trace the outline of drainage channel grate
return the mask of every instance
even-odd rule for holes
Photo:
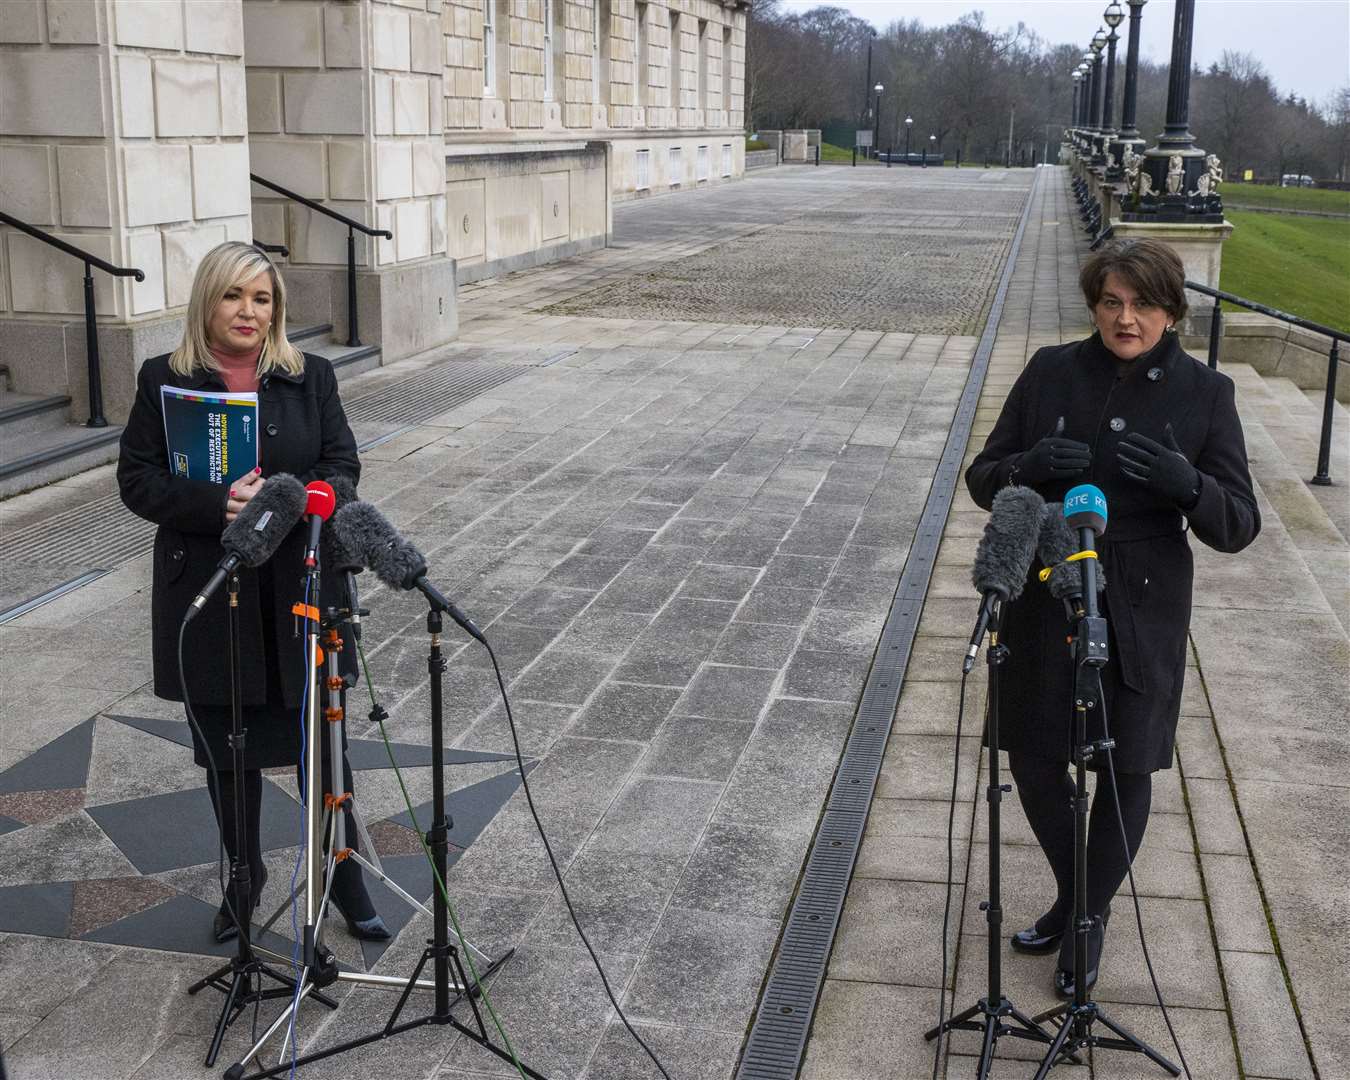
[[[736,1080],[793,1080],[798,1076],[820,991],[850,881],[942,535],[954,495],[1004,303],[1040,178],[1037,173],[1028,195],[919,524],[862,696],[859,709],[826,803],[737,1072]]]
[[[30,526],[8,532],[0,544],[0,559],[8,568],[31,562],[52,570],[65,568],[85,573],[0,612],[0,623],[7,622],[85,583],[142,554],[150,547],[156,527],[127,510],[116,492],[56,514]],[[345,407],[350,422],[396,424],[401,426],[360,444],[361,451],[388,440],[487,391],[532,370],[532,366],[460,360],[424,371],[352,400]]]

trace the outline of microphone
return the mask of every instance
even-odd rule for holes
[[[306,500],[304,512],[309,519],[309,532],[305,552],[304,565],[311,569],[317,565],[322,525],[334,512],[336,501],[334,489],[327,481],[315,480],[305,486]]]
[[[342,507],[334,517],[335,530],[341,542],[359,555],[364,565],[371,569],[381,581],[395,589],[406,590],[416,589],[423,593],[435,610],[443,611],[475,639],[487,644],[480,629],[459,609],[436,589],[426,578],[427,564],[424,557],[416,547],[399,535],[396,529],[372,504],[358,500]]]
[[[183,616],[184,624],[194,618],[224,581],[241,566],[257,567],[266,562],[302,517],[306,502],[305,490],[293,475],[279,473],[264,481],[257,493],[222,532],[221,542],[227,553],[206,585],[190,603]]]
[[[1041,496],[1029,487],[1011,486],[1003,489],[997,494],[975,558],[972,575],[973,584],[983,597],[975,628],[962,666],[963,674],[971,672],[981,643],[997,603],[1016,599],[1021,593],[1035,553],[1045,503]]]
[[[1094,540],[1105,531],[1108,518],[1107,501],[1102,491],[1094,485],[1084,484],[1070,489],[1064,498],[1063,515],[1067,527],[1077,532],[1080,552],[1091,554],[1078,560],[1083,601],[1086,617],[1097,618],[1098,568]]]
[[[1073,618],[1082,601],[1082,578],[1080,570],[1067,560],[1081,550],[1064,516],[1062,503],[1046,503],[1037,548],[1038,557],[1046,569],[1041,572],[1041,580],[1046,582],[1052,596],[1064,602],[1067,616]],[[1097,592],[1103,592],[1106,584],[1105,571],[1099,566],[1097,570]]]
[[[321,533],[321,564],[327,572],[339,575],[347,588],[349,619],[353,634],[358,640],[361,636],[361,616],[357,585],[355,575],[363,571],[365,567],[359,556],[347,546],[337,532],[334,519],[330,519],[324,526]],[[337,511],[357,500],[356,485],[345,475],[337,474],[330,479]]]

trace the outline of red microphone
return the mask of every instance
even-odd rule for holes
[[[336,504],[336,499],[333,487],[327,481],[315,480],[306,485],[306,500],[305,513],[309,521],[309,532],[305,555],[305,567],[311,569],[316,566],[322,525],[333,514]]]

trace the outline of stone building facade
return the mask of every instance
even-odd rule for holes
[[[565,256],[607,242],[614,200],[717,182],[742,174],[746,0],[96,0],[3,0],[0,4],[0,210],[103,259],[145,272],[144,282],[94,273],[108,416],[124,417],[140,361],[176,343],[193,273],[202,253],[226,238],[287,244],[293,322],[346,322],[347,227],[249,180],[250,172],[394,236],[392,240],[355,236],[362,338],[380,345],[386,362],[453,339],[456,283]],[[81,262],[17,230],[0,226],[0,358],[16,391],[83,395],[85,364]]]

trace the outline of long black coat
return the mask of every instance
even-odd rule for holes
[[[165,384],[191,389],[225,391],[219,376],[207,371],[184,378],[171,373],[167,355],[146,360],[140,371],[136,398],[123,434],[117,474],[122,500],[134,513],[157,524],[153,553],[152,638],[155,695],[169,700],[182,701],[177,654],[178,630],[185,610],[225,555],[219,540],[225,525],[227,487],[171,474],[168,465],[160,389]],[[339,398],[336,378],[328,359],[306,354],[303,376],[274,371],[259,384],[260,464],[265,478],[279,472],[293,473],[302,483],[344,475],[355,484],[361,471],[355,442]],[[240,571],[241,662],[244,706],[300,707],[305,692],[304,639],[296,636],[292,605],[302,599],[304,523],[289,534],[263,569]],[[222,587],[208,602],[184,635],[184,670],[192,705],[229,706],[230,700],[226,590]],[[321,607],[339,603],[332,578],[323,577]]]
[[[1018,378],[983,449],[965,473],[973,501],[988,510],[1021,454],[1054,430],[1058,416],[1065,417],[1064,435],[1092,447],[1092,466],[1086,475],[1035,487],[1047,501],[1061,501],[1068,489],[1082,482],[1098,485],[1108,500],[1109,522],[1097,545],[1108,580],[1103,606],[1111,630],[1110,663],[1103,673],[1104,698],[1119,771],[1141,773],[1171,767],[1183,683],[1194,571],[1186,531],[1220,552],[1238,552],[1258,535],[1260,524],[1231,380],[1186,355],[1170,331],[1152,351],[1126,364],[1116,359],[1096,335],[1084,341],[1038,350]],[[999,673],[1000,741],[1003,748],[1058,761],[1069,761],[1072,680],[1063,607],[1037,579],[1037,560],[1021,598],[1006,606],[1002,638],[1011,651]],[[1185,456],[1201,472],[1202,486],[1198,503],[1186,513],[1119,472],[1116,446],[1132,431],[1162,442],[1169,422]],[[1100,713],[1090,717],[1090,737],[1101,737]]]

